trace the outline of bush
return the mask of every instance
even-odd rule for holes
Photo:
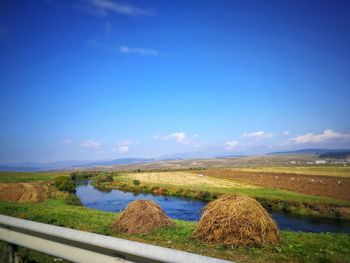
[[[60,191],[71,192],[69,193],[74,193],[76,189],[76,186],[74,182],[72,181],[70,177],[63,176],[59,176],[54,179],[54,184]]]
[[[73,194],[68,195],[65,199],[65,204],[69,205],[80,206],[81,204],[80,199],[76,196]]]
[[[140,181],[136,179],[134,181],[133,179],[133,184],[136,185],[140,185]]]
[[[94,181],[97,183],[112,182],[114,181],[113,177],[110,175],[105,175],[97,177]]]

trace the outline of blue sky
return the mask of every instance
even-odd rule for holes
[[[32,1],[4,0],[0,5],[0,163],[33,161],[44,162],[67,160],[92,160],[128,157],[156,157],[178,153],[192,153],[199,156],[219,154],[258,154],[272,151],[313,147],[350,148],[350,22],[348,1],[234,1],[228,0],[180,1],[82,0],[74,1],[52,0]]]

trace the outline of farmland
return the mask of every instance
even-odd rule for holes
[[[210,187],[217,188],[257,188],[255,187],[244,183],[240,183],[233,180],[225,179],[219,179],[212,177],[202,176],[202,172],[200,171],[196,173],[192,172],[184,171],[176,171],[172,172],[161,172],[131,173],[125,174],[125,176],[119,179],[128,179],[139,180],[143,182],[150,183],[154,183],[156,182],[162,185],[175,185],[191,187],[199,188],[202,187],[206,188]]]
[[[0,203],[0,213],[31,220],[107,235],[183,250],[210,256],[233,260],[237,262],[281,262],[309,261],[314,262],[322,261],[347,262],[350,254],[350,238],[349,234],[323,233],[311,233],[280,231],[282,242],[277,246],[269,245],[259,248],[246,247],[242,246],[234,247],[210,244],[193,239],[193,232],[197,223],[178,220],[173,220],[176,227],[156,230],[146,235],[113,233],[109,227],[118,214],[91,209],[67,201],[67,195],[58,194],[49,196],[31,203],[22,203],[17,199],[9,200],[2,197]],[[117,172],[113,173],[114,182],[100,182],[95,184],[107,188],[123,188],[137,192],[164,190],[157,194],[172,195],[183,195],[187,193],[193,198],[215,198],[215,194],[232,193],[243,193],[257,198],[261,200],[283,201],[288,206],[297,202],[320,204],[331,207],[341,204],[345,207],[350,207],[349,200],[326,196],[322,194],[302,193],[284,189],[278,185],[265,187],[257,178],[250,181],[245,178],[253,178],[250,171],[240,172],[229,169],[208,169],[199,171]],[[69,177],[69,173],[1,173],[0,177],[2,185],[18,184],[47,185],[59,176]],[[22,248],[21,252],[24,257],[41,262],[53,262],[50,257],[34,252],[30,252]],[[325,179],[336,179],[339,177],[320,176]],[[310,175],[302,175],[306,178],[314,178]],[[102,172],[100,177],[110,173]],[[138,185],[134,184],[135,179],[139,181]],[[264,171],[264,178],[269,178]]]
[[[203,171],[203,174],[211,177],[234,180],[238,182],[264,187],[287,190],[305,194],[330,197],[345,200],[350,200],[350,175],[341,171],[342,177],[338,177],[338,171],[332,175],[316,175],[316,170],[311,170],[311,174],[301,174],[299,169],[297,173],[289,172],[290,170],[286,169],[288,172],[282,173],[276,171],[281,171],[281,168],[273,169],[268,169],[261,168],[257,169],[244,169],[240,170],[236,169],[215,169]],[[329,172],[323,170],[324,173]]]

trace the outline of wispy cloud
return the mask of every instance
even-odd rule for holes
[[[350,140],[350,133],[339,133],[334,131],[330,129],[325,129],[322,133],[318,134],[310,133],[305,133],[307,134],[297,136],[287,141],[287,143],[296,144],[317,143],[325,142],[335,140]]]
[[[152,56],[159,56],[160,52],[155,49],[149,48],[142,48],[138,47],[134,48],[126,45],[114,46],[113,46],[106,44],[93,40],[88,40],[88,44],[92,46],[93,47],[102,49],[108,52],[115,53],[117,53],[131,55]]]
[[[154,139],[171,140],[181,144],[188,144],[187,136],[186,133],[182,132],[175,132],[164,136],[158,135],[153,136],[153,140]]]
[[[229,141],[225,142],[225,149],[227,150],[231,150],[235,148],[239,143],[237,140],[231,140],[233,141]]]
[[[255,132],[245,133],[242,135],[243,137],[252,138],[257,140],[261,139],[272,138],[274,137],[273,133],[266,132],[262,131],[257,131]]]
[[[112,24],[108,21],[107,21],[104,26],[105,30],[105,33],[108,35],[112,33],[113,32],[113,28]]]
[[[92,149],[96,149],[100,147],[101,145],[100,143],[92,140],[88,140],[86,141],[81,144],[82,147]]]
[[[73,142],[69,139],[63,139],[62,142],[64,144],[70,144]]]
[[[136,54],[144,56],[158,56],[159,54],[159,52],[157,50],[149,48],[138,48],[140,47],[133,48],[125,45],[118,47],[118,52],[124,54]]]
[[[284,137],[285,136],[289,136],[290,135],[290,131],[287,130],[283,132]]]
[[[84,0],[80,5],[76,5],[75,8],[82,10],[90,14],[101,16],[107,16],[111,14],[119,14],[133,17],[148,16],[153,16],[157,14],[152,9],[148,8],[144,8],[131,4],[124,2],[115,1],[109,0]]]

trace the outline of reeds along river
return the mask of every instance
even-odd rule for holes
[[[112,212],[119,212],[126,208],[129,202],[141,199],[152,200],[158,203],[170,218],[188,221],[199,221],[203,208],[208,202],[186,198],[161,196],[150,194],[137,194],[130,192],[125,192],[118,190],[105,191],[94,188],[89,181],[81,181],[78,186],[76,194],[85,207]],[[281,230],[286,230],[312,232],[339,232],[350,233],[350,221],[333,219],[319,219],[307,217],[300,217],[292,215],[275,212],[271,212],[271,215],[278,224]]]

